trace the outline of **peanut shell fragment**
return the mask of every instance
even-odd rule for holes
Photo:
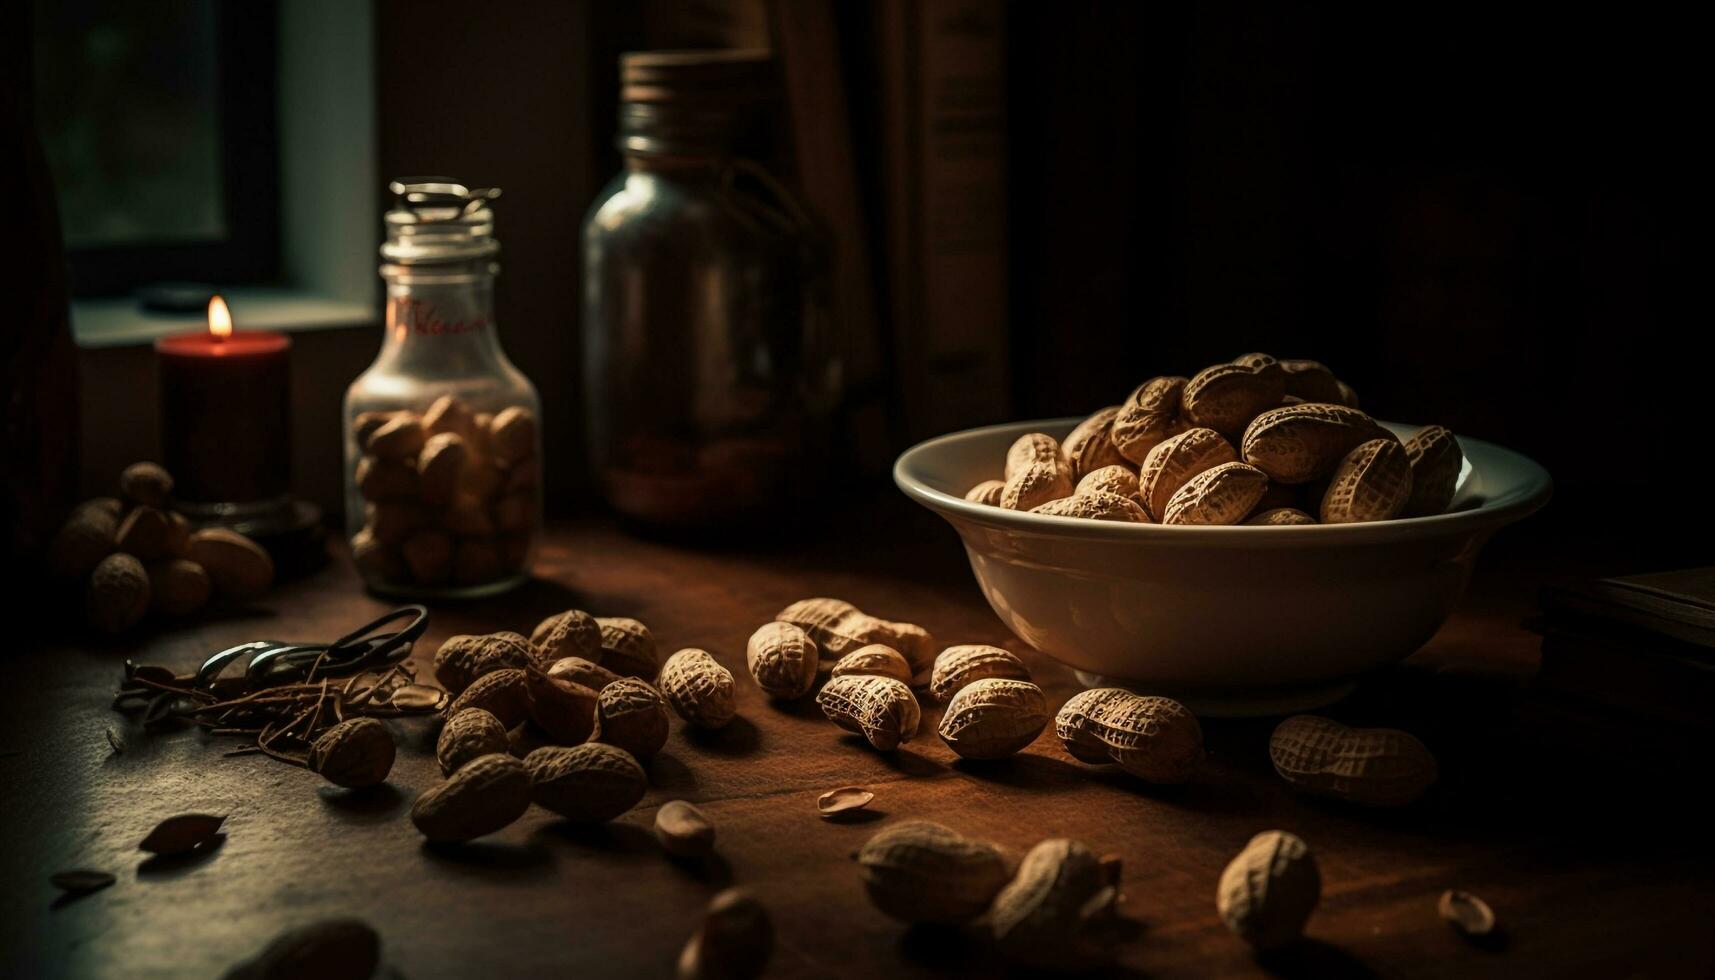
[[[852,786],[831,790],[820,795],[817,801],[818,812],[824,818],[831,818],[866,807],[875,797],[874,793],[860,787]]]
[[[1437,902],[1438,915],[1467,937],[1479,938],[1490,935],[1496,927],[1496,916],[1487,903],[1477,895],[1461,890],[1451,889],[1442,893]]]

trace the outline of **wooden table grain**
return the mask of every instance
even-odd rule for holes
[[[1044,837],[1070,837],[1123,859],[1127,939],[1111,972],[1123,976],[1709,976],[1715,967],[1715,862],[1706,846],[1708,748],[1561,710],[1527,690],[1537,641],[1519,625],[1541,563],[1515,556],[1481,573],[1465,606],[1425,650],[1328,713],[1352,722],[1400,725],[1420,735],[1440,757],[1441,780],[1424,801],[1403,811],[1371,811],[1296,795],[1271,772],[1265,750],[1272,721],[1205,722],[1210,762],[1193,784],[1165,789],[1071,760],[1047,733],[1017,759],[995,763],[960,762],[932,733],[940,712],[926,707],[923,736],[884,756],[824,721],[811,699],[782,705],[763,698],[743,669],[746,636],[790,601],[812,595],[842,596],[877,614],[924,624],[943,642],[992,642],[1022,654],[1056,706],[1077,689],[1070,672],[1022,647],[984,605],[951,530],[904,506],[880,505],[800,528],[767,545],[683,546],[631,536],[599,519],[555,526],[532,584],[503,599],[438,607],[415,660],[425,666],[441,640],[456,633],[530,629],[542,616],[569,607],[644,620],[667,653],[691,645],[709,650],[739,677],[739,719],[718,734],[675,729],[650,768],[651,792],[638,808],[603,829],[575,829],[537,808],[508,829],[464,847],[426,848],[406,817],[413,798],[438,780],[428,719],[389,721],[401,750],[389,784],[376,793],[341,792],[307,772],[258,756],[223,757],[235,742],[193,731],[148,736],[108,706],[125,657],[185,668],[222,646],[257,637],[328,638],[389,606],[362,591],[344,560],[274,591],[262,605],[120,643],[48,640],[13,652],[0,669],[9,703],[0,732],[6,974],[17,976],[214,977],[285,928],[328,916],[360,916],[382,933],[387,975],[414,978],[482,976],[666,977],[708,898],[730,883],[748,887],[771,909],[778,937],[770,977],[992,976],[1002,969],[975,934],[900,926],[866,903],[851,856],[867,837],[892,821],[927,817],[1003,845],[1015,858]],[[1213,897],[1222,867],[1255,832],[1287,828],[1312,844],[1325,892],[1301,947],[1260,961],[1219,923]],[[159,818],[190,810],[230,814],[223,845],[187,864],[145,863],[135,844]],[[648,831],[657,805],[674,798],[697,802],[718,826],[716,856],[693,864],[665,858]],[[1504,935],[1480,947],[1464,940],[1435,914],[1437,895],[1453,886],[1481,894],[1498,912]],[[816,795],[851,783],[877,793],[868,815],[842,824],[817,818]],[[74,901],[56,901],[48,874],[72,866],[112,870],[118,884]]]

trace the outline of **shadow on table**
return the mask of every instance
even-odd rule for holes
[[[495,872],[510,876],[519,872],[545,870],[551,861],[551,855],[547,848],[535,842],[524,843],[479,840],[461,843],[425,842],[421,850],[439,862],[457,869],[480,873]]]
[[[139,864],[137,870],[139,878],[169,879],[181,876],[209,862],[223,847],[227,838],[226,833],[216,833],[195,849],[179,854],[160,854],[150,857]]]
[[[629,860],[652,858],[660,853],[660,848],[653,834],[641,827],[627,823],[611,823],[591,825],[578,824],[567,820],[559,820],[543,826],[535,834],[542,836],[549,835],[582,848],[623,857]]]
[[[760,746],[760,733],[755,724],[742,716],[735,716],[729,723],[721,728],[713,730],[684,726],[681,731],[685,741],[701,750],[718,756],[735,757],[749,755]]]
[[[1257,956],[1257,963],[1271,975],[1292,980],[1365,980],[1380,977],[1380,974],[1352,954],[1333,945],[1313,939],[1302,939],[1288,947]]]
[[[407,796],[391,783],[384,783],[376,786],[350,790],[329,786],[318,787],[317,795],[323,804],[341,819],[356,823],[375,823],[391,819],[405,803]]]

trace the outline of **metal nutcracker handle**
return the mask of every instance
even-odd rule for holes
[[[221,651],[208,658],[196,673],[196,686],[210,688],[230,664],[249,656],[244,675],[246,688],[257,689],[312,676],[343,676],[394,664],[404,660],[426,629],[429,613],[423,605],[409,605],[391,611],[330,643],[305,643],[270,640],[251,641]],[[406,618],[411,620],[401,629],[384,631],[380,628]]]

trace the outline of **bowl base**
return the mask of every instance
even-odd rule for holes
[[[1203,718],[1228,718],[1261,717],[1293,714],[1327,706],[1347,696],[1357,687],[1356,681],[1343,681],[1327,684],[1298,687],[1233,691],[1229,693],[1205,691],[1172,695],[1196,715]],[[1159,686],[1078,670],[1074,670],[1077,680],[1087,687],[1120,687],[1146,694],[1159,695],[1166,693]]]

